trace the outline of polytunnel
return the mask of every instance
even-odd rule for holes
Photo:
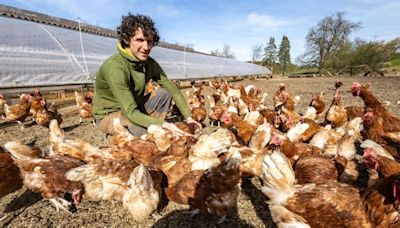
[[[117,39],[109,37],[101,36],[36,22],[5,17],[0,17],[0,87],[4,88],[11,87],[80,84],[92,83],[99,67],[106,58],[116,51]],[[152,51],[150,56],[157,60],[170,79],[190,79],[229,76],[260,75],[272,74],[267,68],[257,65],[226,58],[213,56],[205,54],[177,50],[156,46]]]

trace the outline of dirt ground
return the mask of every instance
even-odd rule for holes
[[[219,217],[202,214],[190,217],[188,207],[169,202],[160,210],[157,221],[153,216],[140,223],[133,221],[128,212],[124,210],[121,203],[108,201],[92,202],[85,198],[81,204],[77,206],[77,211],[71,214],[63,211],[57,212],[50,202],[42,199],[39,194],[33,193],[23,188],[0,199],[0,227],[129,227],[146,227],[150,226],[159,227],[274,227],[273,223],[269,213],[266,198],[259,189],[260,184],[256,177],[243,184],[238,204],[238,215],[233,215],[224,222],[218,225]],[[281,81],[286,83],[288,90],[294,95],[299,95],[301,100],[297,107],[300,112],[304,112],[311,99],[312,93],[325,91],[325,100],[328,106],[332,98],[335,78],[297,78],[293,79],[245,80],[237,83],[246,84],[253,84],[269,93],[267,106],[272,106],[272,97]],[[371,89],[381,101],[389,101],[387,108],[400,117],[400,104],[396,104],[400,99],[400,77],[376,78],[342,78],[344,85],[341,91],[347,91],[354,80],[363,83],[371,82]],[[24,131],[20,130],[19,126],[0,121],[0,147],[10,140],[19,140],[27,144],[37,145],[47,151],[48,143],[48,129],[43,127],[32,124],[28,120]],[[89,120],[85,120],[83,124],[77,125],[79,120],[75,106],[70,106],[59,110],[64,120],[62,126],[68,136],[72,138],[79,138],[98,146],[104,146],[102,135]],[[344,105],[363,105],[362,99],[353,97],[350,93],[344,92]]]

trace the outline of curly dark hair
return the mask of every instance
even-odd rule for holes
[[[140,28],[143,32],[146,38],[153,41],[153,45],[156,46],[158,43],[160,38],[157,29],[155,28],[155,24],[151,18],[147,16],[138,14],[134,15],[130,13],[126,16],[122,16],[122,20],[120,25],[117,29],[118,37],[120,43],[123,48],[129,47],[129,43],[131,39],[134,35],[136,30]]]

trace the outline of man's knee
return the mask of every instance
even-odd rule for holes
[[[115,118],[119,118],[120,120],[120,122],[123,126],[128,127],[133,124],[127,119],[127,118],[121,111],[117,111],[117,112],[110,113],[102,119],[100,120],[96,120],[96,124],[98,129],[102,131],[102,132],[110,135],[114,135],[114,122],[113,124]]]

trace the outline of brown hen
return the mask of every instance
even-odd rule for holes
[[[75,92],[75,96],[76,106],[77,106],[80,117],[79,124],[81,124],[83,119],[92,117],[92,110],[93,106],[92,101],[92,97],[91,93],[88,92],[85,96],[86,97],[82,97],[76,90]]]
[[[78,181],[70,181],[66,179],[65,174],[71,169],[85,164],[83,162],[77,159],[66,156],[54,156],[47,158],[40,158],[38,154],[42,152],[40,150],[26,146],[16,142],[9,142],[5,144],[5,148],[11,153],[16,164],[19,168],[23,179],[24,186],[33,191],[41,193],[42,197],[51,201],[55,206],[58,212],[59,208],[68,211],[70,205],[72,204],[63,198],[65,193],[70,193],[74,204],[77,204],[81,201],[84,190],[82,183]]]
[[[40,125],[42,126],[49,127],[51,120],[56,119],[59,125],[60,124],[62,123],[62,119],[61,114],[59,114],[56,107],[54,101],[48,109],[46,106],[46,102],[43,97],[42,99],[42,108],[38,110],[34,116],[35,118],[35,122]]]
[[[332,103],[327,112],[325,117],[326,121],[334,127],[340,127],[344,125],[347,121],[347,114],[342,102],[342,96],[339,91],[340,90],[336,90]]]
[[[21,178],[19,169],[14,163],[13,159],[12,159],[10,154],[6,153],[0,147],[0,181],[1,179],[0,186],[0,198],[12,192],[13,192],[22,187],[23,183]]]
[[[237,199],[239,192],[240,170],[240,155],[237,151],[232,154],[229,154],[221,164],[205,171],[201,170],[196,170],[187,174],[173,187],[167,189],[166,194],[170,200],[183,204],[188,204],[194,208],[199,210],[202,212],[215,214],[219,216],[224,216],[228,215],[237,208]]]
[[[113,200],[122,201],[123,205],[131,214],[135,220],[143,220],[156,210],[160,200],[162,175],[158,170],[147,168],[145,166],[134,161],[125,161],[97,160],[90,163],[70,170],[66,175],[67,180],[79,181],[84,184],[86,194],[94,201],[105,200]]]
[[[273,135],[270,141],[270,145],[273,145],[279,148],[280,148],[281,152],[288,158],[289,158],[292,164],[301,156],[305,156],[316,155],[321,154],[321,149],[315,146],[306,143],[298,142],[291,142],[287,136],[280,134],[277,134]]]
[[[120,122],[120,118],[114,118],[113,122],[114,130],[114,134],[113,138],[112,143],[119,148],[130,153],[132,157],[141,163],[147,166],[152,163],[154,157],[161,153],[156,144],[152,142],[146,141],[132,135]]]
[[[304,112],[303,118],[308,118],[314,120],[319,123],[323,120],[325,107],[325,103],[323,99],[323,93],[318,94],[320,95],[314,94],[310,103],[305,113]]]
[[[399,192],[400,190],[400,174],[395,174],[380,181],[369,188],[362,194],[363,202],[364,207],[374,227],[399,227],[400,223],[399,222],[398,206],[400,202]]]
[[[377,116],[377,118],[382,118],[383,122],[383,130],[386,132],[400,132],[400,119],[386,109],[384,105],[377,99],[369,89],[369,84],[363,86],[362,85],[354,81],[350,89],[354,97],[355,96],[359,96],[364,102],[365,106],[365,110],[373,112],[374,116]]]
[[[171,187],[175,185],[183,176],[191,171],[191,163],[188,157],[188,152],[193,145],[197,142],[191,137],[181,137],[179,140],[175,141],[167,151],[155,157],[153,161],[152,165],[162,171],[167,177],[168,182],[168,186]]]
[[[242,120],[236,113],[229,113],[225,112],[221,117],[220,120],[224,123],[227,128],[230,128],[235,127],[237,132],[237,136],[241,139],[244,145],[247,145],[256,130],[256,127],[255,127],[246,121]]]
[[[312,155],[308,156],[302,156],[296,161],[294,169],[296,179],[298,184],[314,183],[319,184],[326,183],[330,181],[336,181],[343,171],[345,166],[346,162],[342,163],[346,159],[340,158],[335,159],[331,157],[322,155]]]
[[[32,97],[33,97],[31,102],[30,111],[29,111],[32,116],[35,116],[38,111],[42,109],[42,99],[44,99],[41,94],[39,89],[37,88],[36,88],[33,93]]]
[[[372,148],[368,148],[364,149],[363,159],[364,163],[368,168],[376,170],[381,178],[385,178],[395,174],[400,173],[400,163],[397,162],[387,157],[377,154],[375,150]]]
[[[263,161],[263,169],[264,173],[261,178],[263,183],[262,192],[267,195],[270,200],[268,202],[272,217],[278,227],[372,227],[368,217],[364,210],[363,202],[357,189],[353,188],[348,185],[339,183],[335,181],[331,181],[321,184],[317,184],[313,183],[300,185],[295,185],[295,176],[289,160],[283,154],[278,151],[274,151],[271,155],[266,155]]]
[[[7,119],[11,121],[16,121],[20,124],[22,125],[20,129],[24,129],[23,121],[28,117],[30,108],[30,102],[31,96],[28,94],[22,94],[20,97],[20,103],[12,106],[7,105],[9,104],[4,104],[4,112],[6,116],[6,120]]]
[[[400,148],[400,142],[396,139],[397,134],[394,132],[389,132],[385,131],[384,121],[383,118],[378,115],[374,114],[374,112],[369,111],[364,114],[363,119],[363,128],[362,135],[364,139],[369,139],[374,141],[380,145],[384,148],[394,156],[399,158],[398,148]],[[398,133],[400,136],[400,132],[397,132]]]
[[[260,107],[261,103],[259,99],[253,98],[247,95],[247,94],[243,85],[240,85],[239,87],[241,96],[240,97],[240,98],[248,107],[250,111],[255,110],[259,105]]]

